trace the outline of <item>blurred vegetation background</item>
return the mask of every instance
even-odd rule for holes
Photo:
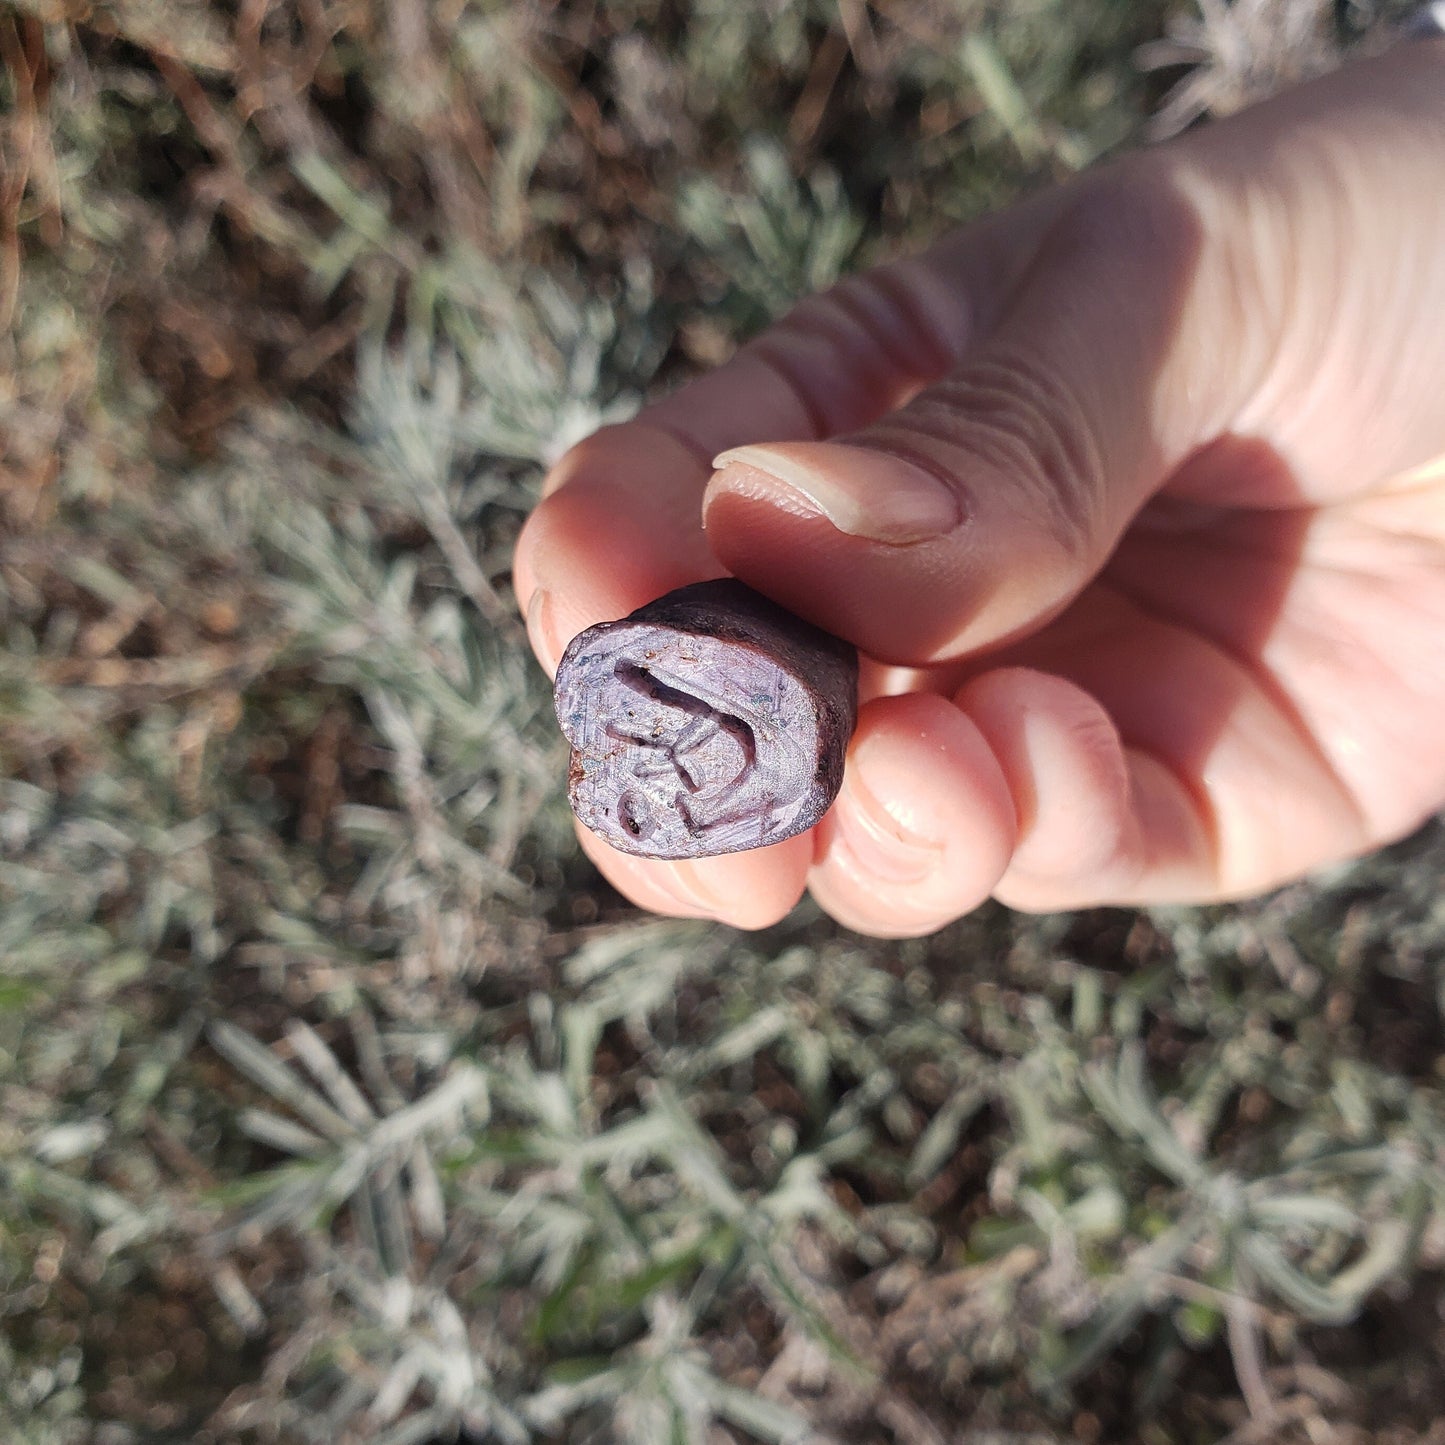
[[[153,1442],[996,1442],[1445,1442],[1445,909],[1441,831],[1247,907],[1021,918],[990,907],[929,941],[877,945],[839,931],[807,906],[764,935],[644,919],[601,885],[573,847],[546,684],[524,650],[507,588],[510,547],[544,466],[595,426],[711,363],[800,294],[1128,145],[1236,107],[1382,39],[1401,6],[1316,0],[752,0],[0,0],[0,1378],[0,1438],[18,1445]]]

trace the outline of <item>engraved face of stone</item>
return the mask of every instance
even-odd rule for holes
[[[811,825],[826,804],[817,798],[818,717],[807,688],[758,648],[652,624],[623,622],[592,628],[569,647],[558,672],[557,712],[572,747],[571,802],[583,823],[620,851],[658,858],[684,858],[745,849],[781,840]]]

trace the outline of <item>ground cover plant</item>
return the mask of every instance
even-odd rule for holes
[[[763,935],[644,918],[603,887],[576,852],[562,798],[562,747],[509,600],[509,549],[544,466],[594,426],[707,364],[808,289],[1137,140],[1240,105],[1375,39],[1399,7],[1260,0],[1181,7],[1052,1],[296,0],[7,0],[0,4],[0,524],[0,1437],[9,1442],[856,1441],[1441,1442],[1445,1337],[1445,839],[1440,830],[1249,906],[1021,918],[990,907],[930,940],[880,945],[847,934],[807,907]]]

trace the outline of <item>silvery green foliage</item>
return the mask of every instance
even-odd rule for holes
[[[503,500],[518,509],[531,498],[504,469],[507,462],[552,463],[575,441],[636,408],[626,387],[658,354],[640,323],[652,301],[646,268],[640,263],[627,270],[615,299],[582,298],[545,274],[520,278],[500,272],[481,258],[458,257],[468,274],[471,297],[449,292],[428,317],[417,320],[400,346],[372,337],[361,348],[350,421],[381,484],[424,505],[431,490],[461,485],[465,498],[462,515],[471,515],[484,500]]]
[[[603,1427],[627,1438],[699,1438],[708,1420],[730,1420],[766,1438],[793,1439],[811,1419],[785,1384],[757,1400],[707,1373],[711,1323],[738,1287],[759,1289],[788,1327],[821,1346],[823,1376],[866,1381],[877,1341],[854,1331],[828,1272],[801,1268],[792,1239],[817,1231],[876,1271],[881,1299],[906,1291],[882,1343],[951,1350],[964,1368],[1030,1368],[1041,1392],[1064,1390],[1127,1333],[1155,1319],[1187,1340],[1226,1335],[1247,1389],[1258,1362],[1261,1311],[1329,1324],[1352,1319],[1378,1284],[1410,1271],[1430,1220],[1445,1217],[1445,1124],[1437,1101],[1359,1063],[1336,1068],[1334,1089],[1293,1095],[1279,1066],[1284,1045],[1256,1033],[1257,1012],[1301,995],[1247,985],[1235,1026],[1217,992],[1210,1016],[1239,1045],[1205,1054],[1161,1096],[1136,1037],[1143,1021],[1131,982],[1074,968],[1031,998],[1010,1002],[987,976],[986,953],[955,961],[963,977],[941,989],[914,968],[892,975],[857,948],[745,949],[695,926],[657,923],[602,932],[566,960],[563,995],[526,998],[530,1045],[483,1050],[487,1113],[462,1137],[434,1143],[453,1263],[488,1305],[468,1317],[469,1378],[488,1380],[487,1410],[510,1413],[521,1428],[580,1437]],[[957,1156],[962,1134],[985,1108],[1010,1121],[988,1181],[993,1215],[977,1233],[963,1278],[929,1305],[926,1273],[906,1283],[939,1246],[933,1227],[907,1207]],[[706,1119],[728,1096],[749,1091],[755,1069],[779,1067],[797,1089],[807,1122],[762,1113],[751,1126],[748,1163],[724,1154]],[[1264,1080],[1288,1114],[1282,1150],[1215,1154],[1220,1097]],[[863,1165],[895,1180],[899,1199],[844,1216],[822,1185],[832,1169]],[[619,1027],[641,1056],[632,1097],[598,1106],[599,1046]],[[403,1331],[381,1355],[372,1329],[373,1384],[400,1377],[442,1398],[416,1369],[414,1336]],[[1225,914],[1196,934],[1202,947],[1220,927],[1267,937],[1280,925],[1266,913],[1248,922]],[[297,1133],[295,1150],[312,1158],[275,1177],[276,1190],[296,1188],[292,1169],[332,1170],[312,1137]],[[1242,938],[1203,965],[1215,991],[1237,965]],[[932,1117],[920,1117],[910,1082],[921,1067],[931,1072]],[[556,1363],[539,1380],[521,1340],[546,1346]],[[349,1294],[333,1302],[339,1331],[360,1329]],[[675,999],[700,989],[708,1003],[679,1018]],[[268,1091],[294,1115],[308,1108],[275,1083]],[[353,1378],[348,1409],[378,1411]],[[279,1148],[291,1137],[277,1115],[264,1126]],[[256,1199],[257,1218],[279,1218],[270,1199]],[[509,1339],[482,1327],[512,1318]],[[503,1300],[533,1302],[512,1316]]]
[[[87,1438],[88,1427],[83,1417],[84,1399],[78,1386],[82,1363],[79,1349],[65,1349],[51,1364],[20,1364],[5,1341],[0,1336],[0,1431],[12,1445],[78,1445]]]
[[[781,147],[771,140],[755,136],[744,149],[742,175],[735,188],[725,188],[706,176],[693,177],[684,187],[678,199],[677,216],[685,232],[722,273],[731,292],[751,308],[743,324],[779,314],[792,303],[837,281],[857,254],[864,230],[835,173],[818,167],[802,182],[795,180]]]
[[[773,1297],[808,1317],[783,1244],[790,1227],[836,1214],[809,1157],[789,1156],[767,1190],[739,1190],[713,1140],[698,1128],[672,1086],[659,1081],[629,1118],[605,1122],[589,1096],[602,1028],[625,1017],[645,1019],[658,976],[676,981],[718,955],[698,929],[630,929],[587,951],[578,971],[597,980],[576,1002],[554,1010],[544,994],[528,1000],[537,1042],[532,1049],[489,1050],[489,1063],[442,1063],[446,1040],[378,1035],[364,1012],[350,1015],[363,1087],[313,1029],[293,1023],[285,1040],[299,1065],[288,1067],[257,1040],[225,1022],[212,1025],[210,1041],[269,1101],[239,1117],[249,1135],[292,1159],[231,1192],[238,1213],[216,1244],[227,1249],[272,1229],[299,1231],[315,1251],[310,1336],[365,1362],[346,1376],[312,1381],[312,1404],[291,1403],[286,1416],[314,1438],[360,1420],[398,1441],[463,1424],[511,1440],[602,1411],[637,1439],[699,1438],[712,1419],[729,1419],[774,1440],[799,1439],[806,1428],[794,1414],[715,1378],[695,1333],[730,1277],[752,1278]],[[572,1338],[579,1323],[637,1316],[648,1328],[612,1365],[548,1383],[535,1381],[490,1308],[458,1308],[459,1275],[476,1299],[497,1300],[524,1284],[542,1306],[532,1326],[539,1340]],[[435,1084],[407,1102],[388,1073],[387,1054],[406,1055],[441,1066]],[[317,1229],[343,1206],[351,1222],[345,1248]],[[400,1419],[416,1391],[427,1404]]]
[[[1151,131],[1158,139],[1174,135],[1205,115],[1227,115],[1286,87],[1334,68],[1341,59],[1335,27],[1337,7],[1324,0],[1197,0],[1197,14],[1181,13],[1172,20],[1166,38],[1141,48],[1138,59],[1145,70],[1191,66],[1185,78],[1175,84],[1151,122]]]
[[[327,55],[326,83],[360,84],[375,104],[358,150],[297,103],[273,148],[228,109],[231,18],[161,3],[102,7],[126,46],[47,27],[65,257],[31,243],[15,331],[16,385],[0,402],[23,472],[58,452],[55,537],[0,534],[0,740],[9,766],[0,799],[0,1432],[27,1445],[128,1445],[145,1431],[100,1425],[92,1376],[115,1361],[34,1326],[137,1316],[156,1280],[179,1268],[214,1307],[208,1363],[265,1359],[239,1387],[170,1378],[150,1387],[176,1438],[383,1442],[593,1440],[944,1438],[1046,1442],[1063,1436],[967,1424],[1008,1396],[1068,1411],[1092,1364],[1137,1333],[1158,1370],[1128,1366],[1146,1415],[1193,1348],[1224,1341],[1257,1424],[1269,1418],[1272,1366],[1309,1358],[1308,1328],[1350,1319],[1445,1259],[1445,1125],[1430,1038],[1445,1007],[1439,834],[1257,906],[1084,918],[1016,919],[990,909],[930,942],[868,945],[807,911],[761,939],[627,915],[577,863],[561,793],[562,747],[508,597],[510,548],[543,469],[589,429],[628,414],[673,343],[674,309],[706,308],[724,346],[858,260],[877,173],[903,161],[916,229],[1006,198],[1037,168],[1071,169],[1129,123],[1118,70],[1075,81],[1084,36],[1124,12],[1039,3],[902,9],[814,4],[698,2],[673,43],[648,0],[596,55],[630,89],[618,108],[672,194],[652,197],[660,223],[567,269],[575,197],[545,174],[575,137],[560,76],[535,64],[569,11],[539,4],[389,5]],[[222,180],[275,261],[358,335],[349,391],[265,379],[195,455],[157,424],[173,400],[117,328],[115,291],[160,244],[160,282],[123,294],[129,317],[187,290],[181,271],[210,246]],[[806,83],[821,31],[858,18],[845,63],[893,99],[943,104],[953,127],[930,139],[879,120],[846,174],[782,146],[790,115],[757,115],[752,96]],[[422,62],[476,106],[496,165],[426,208],[439,127],[470,112],[446,85],[416,86],[390,26],[455,14]],[[160,153],[194,142],[198,184],[162,213],[132,152],[146,127]],[[211,150],[146,49],[161,42],[219,116],[240,138],[230,159]],[[218,577],[240,598],[232,630],[204,636],[195,621]],[[247,325],[271,298],[238,290]],[[266,18],[285,50],[291,16]]]

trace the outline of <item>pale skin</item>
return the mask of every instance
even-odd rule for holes
[[[1134,154],[807,301],[719,369],[573,449],[554,469],[516,550],[515,582],[535,651],[551,671],[570,636],[686,582],[730,572],[862,649],[863,705],[840,798],[817,829],[767,849],[701,861],[655,862],[617,854],[584,832],[583,847],[621,892],[649,910],[757,928],[782,919],[807,889],[840,923],[875,936],[925,935],[992,898],[1031,911],[1248,897],[1403,836],[1445,803],[1445,39],[1409,43],[1165,146]]]

